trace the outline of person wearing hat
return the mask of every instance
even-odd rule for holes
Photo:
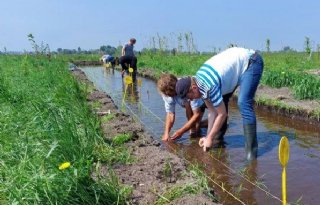
[[[196,136],[200,136],[200,126],[205,128],[206,124],[205,121],[200,125],[201,120],[205,110],[205,105],[202,99],[197,99],[190,101],[183,99],[176,95],[175,89],[167,89],[168,86],[174,88],[178,79],[174,75],[170,74],[163,74],[158,81],[157,84],[158,89],[161,94],[165,104],[165,109],[167,113],[165,123],[164,133],[161,140],[167,141],[170,139],[175,140],[179,138],[186,132],[190,129],[190,136],[194,137]],[[175,118],[175,108],[176,104],[177,104],[186,109],[186,114],[188,121],[170,137],[170,131],[174,124]]]
[[[186,97],[191,100],[201,98],[203,99],[208,109],[208,131],[207,136],[199,140],[199,144],[204,151],[213,146],[214,140],[218,137],[222,138],[224,136],[218,136],[219,132],[227,127],[227,119],[228,101],[235,89],[239,86],[240,88],[238,96],[238,106],[242,117],[245,140],[246,159],[250,161],[257,158],[258,147],[256,127],[256,117],[253,106],[255,94],[262,75],[264,65],[263,60],[259,53],[254,50],[236,47],[232,47],[212,57],[203,64],[197,72],[195,76],[184,78],[178,80],[175,87],[177,95],[181,97]]]
[[[123,77],[125,72],[129,73],[128,72],[129,66],[134,69],[132,75],[134,81],[136,77],[137,67],[137,59],[134,53],[134,44],[136,43],[136,39],[135,38],[131,38],[128,43],[123,46],[122,51],[122,55],[119,60],[122,68],[122,77]]]

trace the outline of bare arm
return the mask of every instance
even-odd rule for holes
[[[184,124],[184,126],[175,132],[171,138],[174,140],[181,137],[184,133],[190,129],[191,129],[192,125],[193,127],[198,120],[199,122],[200,116],[201,118],[201,113],[200,108],[196,109],[197,110],[192,110],[191,106],[189,101],[185,106],[186,111],[186,115],[188,119],[188,122]]]
[[[208,133],[205,139],[201,139],[199,142],[200,146],[203,146],[204,151],[206,151],[206,149],[212,146],[213,142],[215,136],[219,131],[227,117],[226,109],[224,103],[225,102],[222,102],[216,107],[215,108],[209,100],[205,100],[206,105],[208,109]]]
[[[170,135],[170,131],[174,123],[175,119],[175,113],[169,112],[168,112],[166,116],[165,128],[164,133],[162,137],[162,140],[167,141],[169,140]]]
[[[125,46],[122,47],[122,53],[121,51],[123,57],[125,54]]]

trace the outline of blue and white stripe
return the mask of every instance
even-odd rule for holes
[[[212,103],[214,106],[218,106],[221,102],[223,100],[221,90],[221,78],[217,71],[214,68],[207,64],[203,64],[199,70],[197,72],[195,78],[196,78],[196,82],[200,92],[203,99],[209,99]]]

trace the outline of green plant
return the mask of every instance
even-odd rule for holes
[[[121,145],[130,140],[131,140],[132,136],[133,135],[127,134],[121,134],[116,136],[112,139],[112,143],[115,145]]]

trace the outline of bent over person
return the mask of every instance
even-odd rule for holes
[[[205,110],[205,105],[202,99],[197,99],[190,101],[183,99],[176,95],[175,88],[176,83],[177,79],[174,75],[168,74],[163,74],[160,78],[157,83],[158,89],[161,94],[163,99],[165,103],[166,116],[164,132],[163,137],[162,135],[162,140],[166,141],[170,139],[174,140],[179,138],[186,132],[190,129],[190,137],[200,136],[200,128],[201,124],[200,123]],[[173,127],[175,120],[175,108],[176,104],[177,104],[186,109],[186,116],[188,120],[186,123],[171,136],[170,135],[171,128]],[[206,126],[206,123],[204,121],[203,126]],[[168,86],[173,89],[167,89]]]
[[[203,99],[208,109],[208,131],[207,136],[199,140],[199,144],[205,151],[213,145],[216,136],[227,123],[227,119],[228,101],[235,89],[239,86],[238,105],[242,117],[245,140],[246,159],[250,161],[256,159],[258,147],[256,127],[256,117],[253,106],[255,94],[262,75],[264,65],[263,60],[259,53],[253,50],[244,48],[232,47],[212,57],[203,64],[197,72],[195,76],[185,78],[178,80],[175,87],[177,95],[181,97],[186,97],[191,100],[201,98]]]

